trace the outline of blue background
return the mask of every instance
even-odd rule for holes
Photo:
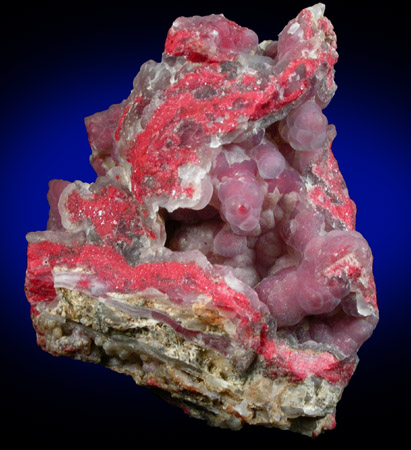
[[[358,208],[357,228],[369,242],[374,254],[374,268],[381,319],[373,337],[359,350],[360,363],[337,408],[337,428],[314,441],[296,434],[256,427],[233,432],[211,428],[168,405],[128,378],[98,366],[51,356],[37,347],[23,286],[26,266],[26,232],[45,229],[48,215],[47,192],[49,180],[53,178],[93,182],[95,174],[88,162],[90,152],[83,120],[88,116],[126,98],[141,64],[148,59],[160,60],[166,34],[173,20],[179,16],[203,15],[222,12],[228,18],[257,32],[260,39],[275,39],[286,23],[311,2],[288,2],[278,5],[256,1],[235,6],[224,2],[156,4],[140,6],[118,1],[114,4],[85,2],[80,4],[57,2],[15,7],[1,18],[1,42],[3,58],[1,107],[2,227],[0,324],[2,409],[7,415],[3,432],[10,432],[17,443],[26,438],[47,442],[54,436],[60,443],[94,436],[94,443],[107,443],[115,440],[141,442],[149,438],[155,443],[190,440],[186,435],[195,432],[202,442],[214,444],[229,439],[232,445],[243,443],[278,445],[284,444],[348,446],[356,442],[372,445],[388,435],[392,440],[405,435],[405,418],[410,400],[410,348],[409,321],[411,311],[409,290],[411,245],[409,235],[410,213],[409,169],[411,165],[410,140],[409,37],[405,11],[379,3],[370,7],[368,2],[327,2],[326,13],[333,23],[338,37],[339,61],[336,66],[337,93],[325,113],[338,130],[333,148],[350,193]]]

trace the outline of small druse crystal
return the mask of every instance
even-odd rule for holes
[[[358,362],[357,351],[370,336],[379,321],[370,247],[355,229],[355,210],[330,147],[336,133],[323,112],[336,90],[333,67],[337,60],[335,33],[321,3],[304,10],[283,29],[277,41],[258,42],[257,34],[219,15],[176,19],[169,31],[162,60],[145,62],[136,78],[129,98],[85,119],[92,153],[90,161],[98,176],[94,184],[52,180],[49,186],[50,213],[46,231],[28,233],[28,263],[25,287],[40,347],[54,355],[63,355],[105,365],[114,370],[131,375],[138,384],[159,388],[192,416],[205,419],[212,425],[237,429],[244,424],[259,424],[292,430],[314,436],[335,426],[336,405]]]

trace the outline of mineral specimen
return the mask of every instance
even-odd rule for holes
[[[247,423],[289,429],[314,436],[335,426],[336,405],[357,364],[359,347],[370,337],[378,321],[371,251],[364,238],[355,230],[355,209],[330,147],[336,133],[322,112],[335,93],[334,68],[337,58],[335,33],[321,3],[303,10],[280,34],[278,40],[258,42],[257,34],[219,15],[179,17],[169,30],[161,62],[147,61],[140,69],[129,98],[85,119],[92,152],[90,161],[98,176],[93,184],[52,180],[49,186],[50,213],[46,231],[28,233],[28,261],[25,288],[39,345],[48,352],[105,365],[156,391],[194,417],[206,419],[211,425],[236,429]]]

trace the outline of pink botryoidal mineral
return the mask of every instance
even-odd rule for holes
[[[337,60],[336,39],[332,24],[324,15],[324,5],[317,4],[300,12],[280,33],[277,41],[258,42],[258,35],[220,15],[180,17],[170,27],[161,61],[143,63],[127,99],[85,119],[91,150],[90,161],[98,176],[93,184],[52,179],[47,196],[51,208],[46,231],[28,233],[28,261],[25,288],[39,345],[48,352],[100,364],[131,376],[139,384],[155,390],[194,417],[204,419],[211,425],[239,429],[245,424],[272,426],[314,436],[335,426],[337,404],[358,363],[357,352],[378,324],[378,311],[372,269],[372,253],[364,237],[355,230],[356,207],[349,195],[331,148],[336,133],[323,112],[335,93],[334,66]]]

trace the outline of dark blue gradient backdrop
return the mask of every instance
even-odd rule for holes
[[[219,13],[256,31],[261,40],[274,39],[289,20],[310,2],[290,2],[280,5],[255,1],[252,6],[219,2],[143,6],[124,2],[74,5],[70,3],[15,7],[1,19],[3,57],[1,106],[2,196],[1,308],[0,313],[2,405],[7,417],[5,431],[17,430],[13,435],[16,443],[28,435],[42,442],[54,436],[61,442],[93,435],[96,443],[106,443],[117,438],[143,440],[150,436],[158,443],[163,439],[183,439],[187,433],[195,433],[201,441],[218,443],[229,438],[233,446],[245,441],[258,445],[264,442],[314,445],[313,440],[282,431],[248,427],[238,433],[210,428],[203,423],[187,417],[126,377],[94,365],[51,356],[37,347],[24,292],[24,277],[26,266],[26,232],[45,229],[48,216],[47,191],[50,178],[94,182],[95,174],[88,162],[90,152],[83,120],[87,116],[121,101],[129,95],[133,79],[143,62],[149,59],[160,60],[167,31],[175,17]],[[374,335],[361,349],[359,366],[339,405],[336,429],[318,438],[314,444],[348,445],[355,439],[370,444],[391,433],[391,440],[405,431],[400,426],[410,399],[409,381],[410,355],[409,319],[411,314],[409,287],[410,277],[410,157],[409,71],[404,10],[365,3],[332,1],[326,6],[326,13],[337,31],[340,59],[336,66],[337,93],[325,113],[338,130],[333,148],[350,193],[358,208],[357,228],[369,242],[374,254],[374,268],[381,318]]]

